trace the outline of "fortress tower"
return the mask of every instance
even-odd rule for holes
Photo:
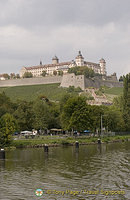
[[[100,68],[100,74],[105,75],[106,75],[106,63],[104,59],[102,57],[99,62]]]
[[[79,51],[79,53],[76,58],[75,61],[77,66],[84,66],[84,58],[81,53],[81,51]]]
[[[57,56],[54,56],[52,59],[52,64],[58,64],[59,62],[59,60]]]

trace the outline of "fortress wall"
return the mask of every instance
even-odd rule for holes
[[[83,91],[85,89],[84,76],[85,75],[81,75],[75,76],[75,74],[74,73],[68,74],[63,75],[62,82],[61,80],[61,85],[59,86],[64,87],[74,86],[75,88],[80,87]]]
[[[49,77],[29,78],[17,79],[7,80],[3,80],[5,81],[0,80],[0,87],[8,87],[15,86],[30,85],[45,84],[61,83],[62,76],[47,76]]]
[[[90,79],[92,78],[84,78],[84,75],[81,75],[75,76],[75,74],[71,73],[72,74],[67,74],[63,75],[62,82],[61,80],[61,85],[59,86],[64,87],[70,87],[68,86],[80,87],[83,91],[86,88],[90,87],[99,88],[100,88],[100,86],[116,87],[123,87],[123,84],[117,81],[102,80],[102,79],[97,77]]]
[[[84,75],[80,75],[76,76],[75,75],[74,73],[70,74],[66,74],[62,76],[52,76],[32,78],[17,79],[7,80],[0,80],[0,87],[11,87],[15,86],[32,85],[49,84],[57,83],[61,83],[60,87],[65,87],[74,86],[75,88],[79,87],[83,90],[88,87],[92,87],[99,88],[99,87],[104,85],[110,87],[123,87],[123,83],[122,83],[115,81],[104,80],[104,81],[101,79],[96,77],[92,79],[88,78],[84,78]]]
[[[108,87],[123,87],[123,83],[121,82],[117,82],[119,81],[115,82],[117,81],[102,81],[102,85],[104,85]]]
[[[98,79],[94,80],[96,79],[85,78],[85,88],[91,87],[98,88],[99,88],[102,80]]]
[[[123,83],[121,83],[117,81],[102,80],[102,79],[95,77],[97,78],[91,79],[86,78],[85,81],[85,88],[90,87],[100,88],[100,86],[106,86],[111,88],[112,87],[123,87]]]

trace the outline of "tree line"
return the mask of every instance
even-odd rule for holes
[[[114,99],[113,105],[109,106],[105,106],[103,105],[99,106],[93,105],[88,105],[86,102],[86,98],[81,96],[73,96],[72,94],[68,94],[63,97],[59,103],[51,102],[46,96],[42,95],[38,96],[36,100],[28,102],[19,100],[15,103],[10,101],[10,99],[4,92],[0,94],[0,144],[1,146],[10,144],[12,134],[16,131],[30,130],[34,129],[39,130],[45,130],[53,128],[59,128],[70,131],[75,130],[82,132],[85,130],[91,130],[92,132],[101,131],[101,115],[102,117],[102,121],[106,131],[130,131],[130,74],[127,74],[124,78],[124,88],[123,95]]]
[[[1,75],[3,78],[8,79],[19,79],[20,77],[20,75],[19,74],[11,73],[9,74],[5,73]]]

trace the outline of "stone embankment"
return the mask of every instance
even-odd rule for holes
[[[4,80],[0,80],[0,87],[11,87],[16,86],[31,85],[35,85],[46,84],[61,83],[62,76],[46,76],[48,77],[44,77],[30,78],[24,78],[18,79]]]
[[[102,80],[102,79],[97,77],[91,78],[85,78],[84,75],[80,75],[76,76],[76,75],[72,73],[70,74],[66,74],[62,76],[48,76],[44,77],[26,78],[17,79],[5,80],[0,80],[0,87],[10,87],[17,86],[30,85],[47,84],[61,83],[60,85],[61,87],[65,87],[74,86],[75,88],[79,87],[83,90],[85,90],[85,88],[91,87],[98,88],[101,86],[116,87],[123,87],[123,84],[117,81]]]
[[[62,81],[60,86],[63,87],[68,87],[70,86],[79,87],[83,90],[84,90],[89,87],[100,88],[100,86],[106,86],[111,88],[112,87],[123,87],[123,84],[118,81],[106,80],[102,80],[102,78],[100,77],[89,78],[85,78],[85,76],[83,75],[77,75],[77,76],[73,73],[69,74],[67,74],[63,75]]]

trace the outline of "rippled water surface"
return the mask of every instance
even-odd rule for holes
[[[42,148],[36,149],[19,149],[12,151],[6,152],[6,160],[0,160],[0,200],[62,200],[67,200],[71,199],[76,200],[89,200],[93,199],[98,200],[102,200],[106,199],[111,200],[115,200],[130,199],[130,191],[129,170],[130,164],[128,159],[130,151],[130,144],[129,142],[123,143],[96,145],[90,145],[80,146],[78,150],[74,147],[53,147],[49,148],[49,152],[46,154]],[[41,197],[35,196],[35,190],[39,188],[42,189],[44,193]],[[117,191],[116,194],[111,194],[112,191]],[[106,191],[110,191],[109,193]]]

